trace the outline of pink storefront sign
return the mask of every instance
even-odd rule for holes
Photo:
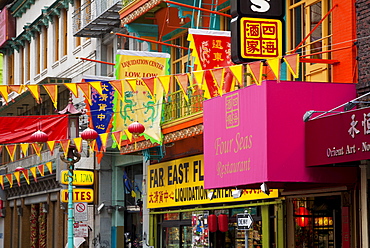
[[[370,159],[370,108],[364,108],[362,109],[350,111],[308,121],[305,126],[306,140],[306,166],[316,166],[326,164],[336,164],[357,161]]]
[[[352,182],[355,177],[355,168],[310,168],[305,166],[304,133],[305,122],[301,119],[307,110],[328,110],[340,105],[356,97],[355,84],[315,83],[282,81],[278,83],[274,81],[264,81],[260,86],[254,85],[208,100],[204,102],[204,148],[205,188],[233,187],[243,185],[250,185],[265,182],[306,182],[311,183]]]

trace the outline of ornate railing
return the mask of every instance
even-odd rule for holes
[[[183,92],[177,91],[169,95],[167,102],[164,102],[164,113],[162,121],[163,124],[167,123],[187,117],[203,111],[203,103],[204,99],[203,95],[197,94],[192,94],[191,91],[188,95],[188,100],[185,99]]]

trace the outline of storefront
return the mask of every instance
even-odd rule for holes
[[[258,189],[246,189],[240,190],[240,195],[236,194],[234,189],[204,189],[204,164],[203,155],[197,155],[148,166],[148,206],[151,218],[151,236],[154,240],[152,245],[163,248],[206,247],[222,248],[229,247],[246,247],[246,239],[248,247],[262,248],[262,244],[269,246],[276,245],[278,235],[283,235],[282,208],[282,202],[278,197],[278,190],[272,189],[268,195]],[[237,229],[237,214],[243,213],[249,211],[254,220],[251,230],[247,232]]]
[[[260,85],[254,85],[204,102],[204,141],[205,147],[204,151],[205,177],[204,185],[206,189],[229,187],[246,188],[250,187],[259,188],[263,185],[273,188],[278,188],[283,199],[285,232],[283,236],[278,235],[276,242],[262,243],[262,248],[270,247],[275,243],[277,247],[299,247],[326,248],[349,247],[349,229],[353,223],[348,222],[350,214],[355,214],[356,207],[350,209],[349,205],[356,203],[354,188],[357,178],[357,168],[352,166],[330,167],[307,167],[305,160],[305,123],[302,118],[307,110],[329,110],[355,97],[355,85],[347,84],[337,84],[281,81],[265,81]],[[270,229],[268,236],[272,237],[274,229]],[[265,225],[262,217],[262,231]],[[321,138],[320,134],[316,136]]]

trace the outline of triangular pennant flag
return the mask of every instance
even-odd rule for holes
[[[7,104],[8,101],[8,95],[9,91],[8,90],[8,86],[6,85],[0,85],[0,93],[1,95],[4,99]]]
[[[218,89],[220,95],[222,96],[223,77],[224,77],[224,68],[218,68],[210,70],[210,71],[216,83],[216,85]]]
[[[16,171],[13,173],[15,178],[16,178],[17,183],[19,187],[21,186],[20,177],[20,171]]]
[[[101,147],[102,149],[105,153],[106,149],[107,139],[109,133],[101,133],[103,134],[99,134],[102,146],[101,144]]]
[[[137,79],[135,78],[127,78],[125,79],[129,86],[131,87],[132,91],[136,91],[136,87]]]
[[[122,149],[121,148],[121,139],[122,131],[117,131],[112,133],[112,137],[115,141],[118,147],[118,150]]]
[[[92,105],[91,92],[91,88],[89,84],[90,83],[78,83],[78,87],[80,88],[89,104],[90,105]]]
[[[24,177],[28,185],[30,184],[29,177],[29,171],[26,169],[22,171]]]
[[[30,169],[31,173],[33,176],[35,182],[37,182],[37,178],[36,167],[31,167]]]
[[[52,168],[52,162],[47,162],[46,165],[50,174],[54,173],[51,171],[53,171]]]
[[[48,141],[46,142],[48,147],[51,154],[52,156],[54,151],[56,141]]]
[[[88,82],[90,85],[92,87],[97,91],[99,95],[103,95],[103,90],[101,85],[101,81],[96,81],[92,82]]]
[[[42,146],[44,144],[32,143],[32,145],[36,154],[41,158],[41,154]]]
[[[22,143],[20,144],[22,152],[24,156],[27,156],[28,154],[29,143]]]
[[[57,109],[58,93],[58,85],[54,84],[44,84],[43,86],[48,94],[50,98],[53,103],[55,109]]]
[[[188,74],[186,73],[182,74],[179,74],[175,75],[175,79],[176,78],[179,85],[183,93],[186,100],[186,101],[190,100],[188,98],[187,92],[188,84]]]
[[[155,89],[155,80],[154,82],[155,78],[153,77],[149,77],[151,78],[142,78],[142,80],[144,84],[148,90],[152,97],[154,97],[155,91],[154,93]]]
[[[171,79],[171,75],[166,75],[164,76],[159,76],[156,78],[160,80],[158,81],[160,81],[162,85],[166,95],[168,95]]]
[[[96,153],[97,163],[100,164],[102,159],[104,155],[104,153],[99,151]]]
[[[13,174],[7,174],[5,175],[10,185],[10,188],[12,188],[13,184]]]
[[[5,145],[6,149],[7,150],[10,157],[11,161],[14,161],[14,157],[17,145],[15,144],[11,145]]]
[[[25,87],[24,85],[8,85],[8,86],[10,90],[15,92],[19,94],[21,94],[23,91]]]
[[[90,151],[91,153],[94,152],[94,148],[95,148],[97,141],[96,143],[96,139],[95,139],[91,141],[90,140],[89,148],[90,146]]]
[[[62,140],[60,141],[61,147],[64,152],[64,156],[67,157],[68,149],[70,144],[70,140],[68,139],[64,140]]]
[[[40,103],[40,90],[39,85],[28,85],[25,87],[27,87],[35,99],[37,103]]]
[[[0,184],[3,190],[4,190],[4,176],[2,175],[0,175]]]
[[[78,152],[81,153],[82,151],[82,138],[80,137],[75,138],[73,140],[75,145]]]
[[[230,71],[232,72],[234,76],[237,80],[239,84],[239,86],[243,86],[243,66],[241,63],[240,65],[236,65],[232,66],[229,67]]]
[[[290,55],[285,55],[283,58],[283,59],[286,63],[289,70],[295,79],[299,77],[299,54],[292,54]]]
[[[70,91],[71,92],[72,92],[75,97],[78,98],[78,91],[77,84],[75,83],[64,83],[64,84]]]
[[[124,130],[124,131],[130,142],[132,141],[133,134],[132,133],[127,130],[129,129]]]
[[[42,177],[44,176],[44,164],[41,164],[37,166],[37,168],[39,172]]]
[[[121,97],[122,100],[124,97],[124,82],[126,81],[122,80],[112,80],[114,81],[110,81],[110,83],[115,89],[119,94]]]
[[[281,62],[280,57],[275,57],[277,58],[269,59],[266,61],[269,66],[274,74],[277,81],[279,82],[280,80],[280,70]]]
[[[255,61],[257,62],[248,63],[247,66],[249,69],[250,73],[252,76],[254,80],[257,85],[261,85],[262,77],[262,71],[263,67],[262,66],[262,62],[260,61]]]
[[[194,71],[192,72],[193,76],[195,79],[197,86],[198,84],[200,88],[202,88],[204,77],[204,71],[202,70],[198,71]]]

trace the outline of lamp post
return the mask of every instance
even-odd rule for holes
[[[65,157],[63,153],[60,156],[61,160],[67,164],[68,166],[69,174],[68,172],[69,177],[68,184],[68,248],[74,248],[74,234],[73,230],[74,226],[74,222],[73,209],[74,211],[73,202],[73,176],[74,164],[78,162],[79,161],[81,157],[80,153],[77,152],[75,145],[70,145],[68,149],[67,157]]]

